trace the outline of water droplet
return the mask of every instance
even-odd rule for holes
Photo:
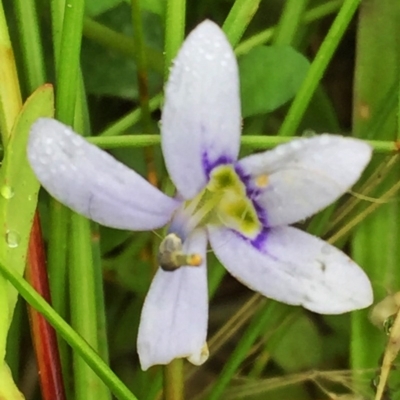
[[[331,138],[327,135],[323,135],[321,136],[320,137],[320,141],[321,145],[326,145],[330,144],[331,140]]]
[[[306,137],[314,137],[318,134],[313,130],[311,129],[308,129],[304,130],[301,136]]]
[[[80,137],[78,136],[74,136],[72,140],[72,143],[76,146],[78,147],[82,145],[82,142]]]
[[[303,142],[299,140],[295,140],[290,142],[291,147],[295,150],[299,150],[303,145]]]
[[[327,244],[326,244],[322,246],[321,251],[323,254],[327,255],[331,253],[331,246]]]
[[[283,146],[279,146],[275,148],[275,151],[277,155],[281,156],[285,154],[286,152],[286,150]]]
[[[11,199],[14,195],[14,191],[11,186],[5,185],[1,187],[0,192],[3,198],[7,199]]]
[[[13,248],[17,248],[20,243],[21,238],[19,233],[13,230],[7,230],[6,235],[6,240],[8,247]]]

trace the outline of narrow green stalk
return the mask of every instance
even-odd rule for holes
[[[148,146],[159,145],[161,140],[159,135],[153,135],[143,134],[141,135],[128,135],[120,137],[93,137],[87,138],[88,141],[104,149],[110,149],[130,147],[138,148]],[[269,149],[281,144],[288,142],[299,137],[282,137],[262,135],[245,135],[247,136],[242,136],[241,141],[242,146],[248,149],[261,150]],[[365,140],[374,150],[376,153],[387,154],[393,154],[399,151],[398,143],[394,141],[376,140]]]
[[[224,23],[222,28],[229,40],[232,46],[235,47],[243,35],[244,32],[248,25],[251,21],[259,6],[261,0],[236,0],[231,9]]]
[[[154,133],[154,128],[151,116],[149,101],[148,68],[147,56],[146,55],[144,39],[144,34],[141,15],[140,0],[131,0],[132,22],[136,46],[136,52],[137,74],[139,93],[139,99],[142,112],[142,125],[145,130],[150,133]]]
[[[53,48],[56,64],[56,69],[58,66],[60,56],[60,52],[62,36],[64,15],[65,4],[65,0],[51,0],[50,3],[51,8],[52,30]]]
[[[164,80],[166,81],[168,77],[170,68],[173,60],[177,54],[180,47],[184,39],[185,32],[186,0],[168,0],[167,2],[165,27],[165,45],[164,49],[165,55],[164,61]]]
[[[97,326],[97,317],[95,281],[93,279],[93,264],[91,243],[91,235],[89,221],[73,212],[71,219],[70,242],[70,249],[71,259],[69,264],[70,280],[71,316],[72,321],[72,325],[76,330],[94,349],[98,349]],[[95,400],[108,398],[104,389],[103,384],[79,355],[74,354],[74,374],[75,398],[78,400]]]
[[[164,387],[163,394],[164,400],[184,400],[184,391],[183,368],[183,359],[175,359],[169,364],[164,367]]]
[[[142,116],[142,110],[139,108],[129,113],[115,122],[99,134],[98,136],[115,136],[120,135],[126,132],[130,128],[141,120]],[[160,93],[149,100],[149,108],[151,112],[155,111],[159,108],[161,104],[164,96]]]
[[[104,361],[109,365],[109,354],[107,330],[107,325],[105,303],[103,284],[103,274],[100,244],[100,233],[98,224],[92,223],[91,241],[93,261],[93,274],[95,289],[95,296],[97,319],[97,336],[98,344],[97,349],[99,354]]]
[[[12,46],[8,32],[8,27],[4,12],[2,1],[0,0],[0,83],[0,130],[3,146],[5,146],[7,142],[16,118],[22,106],[22,102],[18,78]]]
[[[47,261],[51,296],[54,309],[64,318],[67,316],[66,303],[66,288],[67,276],[66,263],[67,241],[67,236],[70,212],[67,208],[57,201],[52,198],[49,210],[50,214],[49,218],[50,222],[51,241],[50,239],[47,254]],[[61,360],[63,367],[63,371],[67,371],[67,356],[65,343],[59,340],[59,347]]]
[[[74,117],[76,96],[78,92],[79,82],[78,77],[82,31],[84,8],[84,0],[68,0],[65,5],[63,26],[60,47],[60,52],[57,73],[56,108],[56,115],[59,120],[69,125],[73,125]]]
[[[28,303],[43,315],[60,334],[86,362],[90,366],[109,388],[116,397],[121,400],[138,400],[104,362],[79,334],[69,325],[59,315],[18,273],[12,269],[0,264],[0,272],[13,286]]]
[[[278,133],[281,136],[289,136],[295,134],[303,116],[320,81],[345,31],[352,19],[358,7],[360,0],[345,0],[342,7],[332,25],[317,54],[304,81],[295,98],[281,127]]]
[[[301,23],[304,16],[304,13],[309,2],[309,0],[288,0],[285,4],[280,20],[274,34],[274,38],[273,43],[276,45],[291,45],[293,42],[297,32],[298,28]]]
[[[164,73],[164,80],[167,80],[172,61],[177,54],[180,47],[184,39],[185,32],[186,0],[168,0],[167,3],[165,27],[165,41],[164,50],[165,54]],[[183,399],[183,367],[178,365],[183,361],[179,360],[174,360],[168,365],[164,367],[164,390],[165,396],[169,396],[169,393],[176,395],[178,397],[164,397],[168,400],[179,400]]]
[[[344,0],[332,0],[324,3],[311,9],[305,13],[302,19],[302,24],[308,24],[318,20],[327,16],[331,14],[336,13],[341,6]],[[271,27],[245,40],[238,45],[235,49],[235,54],[238,56],[245,54],[255,47],[259,45],[265,44],[270,41],[273,37],[276,27]]]
[[[43,61],[43,54],[40,36],[38,28],[39,26],[36,9],[35,1],[31,0],[14,0],[14,6],[16,11],[18,26],[18,30],[20,37],[20,41],[22,45],[22,54],[23,62],[27,83],[29,93],[32,93],[36,88],[45,83],[45,69]]]

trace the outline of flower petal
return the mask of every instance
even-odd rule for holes
[[[237,162],[237,170],[246,184],[250,196],[257,206],[266,211],[266,226],[270,227],[291,224],[308,217],[314,214],[334,201],[349,189],[358,179],[371,157],[371,148],[365,142],[355,139],[325,134],[317,137],[298,139],[277,147],[273,150],[247,157]]]
[[[370,283],[364,271],[346,255],[334,247],[318,238],[292,227],[279,227],[265,230],[261,236],[254,241],[250,242],[231,230],[224,228],[209,227],[209,238],[216,256],[233,276],[250,288],[270,298],[292,305],[301,305],[312,311],[324,314],[338,314],[366,307],[372,303],[372,291]]]
[[[211,21],[204,21],[189,34],[174,62],[165,91],[165,103],[162,115],[162,146],[167,169],[179,192],[186,199],[193,198],[205,185],[208,179],[208,175],[213,166],[236,161],[239,149],[241,123],[238,72],[236,60],[230,44],[221,29]]]
[[[188,254],[196,253],[202,255],[203,263],[198,267],[182,267],[173,272],[168,272],[158,269],[144,303],[139,328],[137,348],[142,369],[147,370],[150,366],[158,364],[167,364],[176,358],[189,357],[191,362],[199,364],[206,360],[205,345],[207,332],[208,312],[208,302],[206,260],[206,248],[207,240],[205,230],[197,230],[190,235],[183,245],[183,250]]]
[[[55,198],[75,211],[103,225],[119,229],[142,230],[149,230],[163,226],[169,221],[174,210],[179,206],[179,202],[166,196],[139,175],[97,147],[91,144],[75,133],[70,128],[55,120],[42,118],[36,121],[31,129],[28,147],[28,158],[32,168],[44,188]]]

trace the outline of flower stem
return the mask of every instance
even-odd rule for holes
[[[164,367],[164,400],[184,400],[184,391],[183,368],[183,359],[175,359],[169,364]]]

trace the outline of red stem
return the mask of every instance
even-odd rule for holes
[[[55,331],[45,319],[43,316],[30,306],[28,308],[30,317],[31,329],[38,367],[43,400],[66,400],[64,385],[63,382],[60,358],[58,350],[57,339]],[[36,211],[33,222],[28,251],[28,262],[25,276],[28,281],[35,289],[47,302],[51,303],[51,299],[49,285],[46,268],[46,259],[38,212]]]

